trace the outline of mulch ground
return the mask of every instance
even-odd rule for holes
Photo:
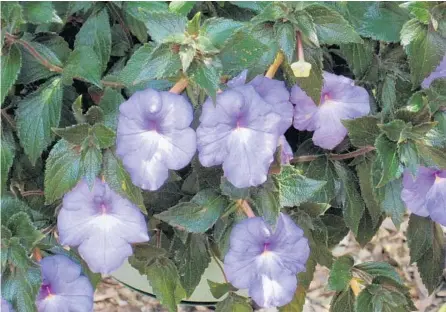
[[[422,283],[420,276],[415,265],[410,264],[409,250],[404,235],[407,225],[407,221],[402,224],[399,231],[395,228],[390,220],[386,219],[379,231],[372,241],[362,249],[352,236],[348,235],[333,251],[334,256],[351,255],[355,258],[355,264],[367,261],[385,261],[393,265],[404,279],[416,306],[420,312],[446,312],[446,273],[443,282],[436,293],[430,296]],[[110,277],[105,277],[96,290],[94,312],[145,312],[166,311],[155,298],[141,294],[124,286]],[[318,266],[307,296],[304,312],[329,312],[329,305],[333,293],[326,290],[329,271],[327,268]],[[179,311],[184,312],[201,311],[213,311],[205,307],[198,307],[180,306]]]

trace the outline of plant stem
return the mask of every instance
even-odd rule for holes
[[[297,31],[296,34],[296,44],[297,44],[296,48],[298,56],[298,61],[305,61],[304,58],[304,53],[303,46],[302,42],[301,35],[300,31]]]
[[[236,200],[236,202],[239,208],[250,218],[255,217],[255,215],[253,211],[246,200],[243,200],[239,199],[241,200]]]
[[[32,253],[34,258],[37,262],[41,262],[40,261],[42,258],[41,252],[39,248],[35,247],[37,248],[34,248]]]
[[[52,72],[63,73],[63,68],[56,65],[52,64],[27,42],[24,40],[22,40],[15,36],[5,32],[5,39],[10,43],[16,43],[21,45],[34,57],[45,67]],[[108,86],[114,88],[122,88],[126,85],[118,82],[109,81],[105,80],[101,80],[101,82],[104,86]],[[73,77],[74,79],[86,82],[84,78],[78,77]]]
[[[328,158],[332,160],[341,160],[353,158],[363,155],[367,154],[367,153],[372,151],[375,150],[375,146],[366,146],[364,147],[352,152],[344,154],[333,154],[331,153],[327,155]],[[305,162],[309,162],[315,160],[320,157],[324,156],[325,155],[310,155],[306,156],[303,156],[295,157],[289,161],[291,164]]]
[[[188,84],[188,80],[186,78],[182,77],[169,91],[169,92],[177,94],[179,94],[184,91]]]
[[[279,51],[273,63],[268,69],[265,75],[265,77],[272,79],[275,75],[278,69],[284,60],[284,56],[282,52],[280,51]]]
[[[38,189],[36,190],[25,191],[21,192],[21,194],[23,197],[32,196],[44,196],[44,192],[41,190]]]

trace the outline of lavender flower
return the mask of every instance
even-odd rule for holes
[[[224,270],[230,283],[238,288],[248,288],[249,294],[258,305],[265,307],[282,306],[291,301],[297,287],[297,273],[305,271],[305,265],[310,253],[308,240],[303,236],[303,232],[287,215],[280,213],[275,232],[264,222],[263,218],[259,217],[245,219],[234,227],[231,233],[229,250],[224,259]]]
[[[78,251],[93,272],[98,272],[106,274],[118,268],[133,252],[130,244],[148,241],[147,227],[144,217],[138,208],[132,203],[111,190],[106,183],[96,179],[93,189],[89,189],[85,181],[80,181],[76,187],[64,196],[62,208],[58,216],[58,227],[61,245],[79,246]]]
[[[282,146],[281,155],[281,161],[282,165],[289,164],[294,155],[291,147],[286,139],[287,138],[283,135],[279,137],[279,141],[278,146],[280,145]]]
[[[419,166],[416,177],[413,177],[408,169],[405,170],[403,177],[403,189],[401,193],[401,197],[410,211],[417,215],[425,217],[430,216],[432,220],[446,226],[446,170],[438,170]]]
[[[37,311],[42,312],[67,311],[93,311],[93,296],[94,290],[87,277],[81,275],[81,267],[67,257],[62,255],[46,257],[40,261],[42,276],[42,284],[36,301]]]
[[[146,190],[156,190],[164,183],[168,176],[168,169],[177,170],[183,168],[190,162],[196,151],[196,134],[190,126],[193,118],[193,111],[191,105],[183,96],[167,92],[161,92],[150,89],[136,93],[120,106],[117,134],[117,153],[131,177],[134,184]]]
[[[446,54],[445,54],[441,62],[431,74],[423,80],[422,85],[421,83],[422,88],[429,88],[429,87],[434,80],[440,78],[446,78]]]
[[[223,164],[224,175],[234,186],[241,188],[258,185],[266,181],[269,167],[273,160],[274,153],[277,147],[278,139],[281,134],[281,116],[274,111],[271,105],[264,100],[255,90],[253,86],[243,85],[225,91],[217,95],[215,106],[210,98],[203,104],[200,124],[197,130],[197,143],[200,161],[203,166],[208,167]]]
[[[347,130],[343,125],[341,120],[346,119],[354,119],[368,114],[370,110],[368,92],[363,88],[354,85],[354,81],[346,77],[332,74],[324,71],[324,84],[321,95],[320,105],[318,107],[313,101],[301,88],[296,85],[292,88],[290,101],[295,104],[294,123],[294,127],[299,130],[314,131],[313,138],[314,144],[326,149],[332,149],[338,145],[344,138],[347,134]]]
[[[14,311],[11,304],[7,301],[2,298],[1,299],[1,309],[0,311],[3,312],[12,312]]]

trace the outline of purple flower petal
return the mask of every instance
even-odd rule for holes
[[[183,96],[167,92],[160,92],[150,89],[136,93],[120,106],[120,112],[117,133],[117,147],[116,151],[130,175],[134,184],[148,190],[156,190],[164,183],[168,176],[168,169],[178,170],[186,166],[195,154],[196,148],[196,134],[190,126],[193,118],[193,111],[191,105]]]
[[[426,195],[426,207],[429,212],[431,219],[439,223],[444,226],[446,226],[446,170],[435,173],[435,178],[434,182],[432,186]]]
[[[81,275],[81,267],[66,256],[58,255],[43,258],[40,263],[42,274],[42,284],[36,301],[36,305],[39,312],[74,311],[93,311],[93,295],[94,291],[87,277]]]
[[[403,176],[403,189],[401,193],[401,197],[405,204],[408,209],[413,213],[417,215],[425,217],[429,215],[429,212],[426,206],[426,196],[429,190],[434,183],[435,179],[435,170],[421,166],[417,170],[417,176],[414,178],[408,169],[405,170]]]
[[[89,266],[92,271],[106,274],[118,268],[132,252],[131,243],[135,243],[148,241],[147,227],[144,217],[138,208],[132,203],[111,190],[108,185],[97,178],[91,192],[85,181],[80,181],[76,187],[63,197],[63,206],[58,216],[58,227],[61,245],[79,246],[79,253]]]
[[[232,88],[244,85],[246,82],[248,71],[249,70],[245,69],[238,75],[233,78],[227,82],[228,87],[231,88]]]
[[[289,164],[290,160],[294,157],[293,152],[291,147],[287,141],[284,135],[281,135],[279,138],[278,146],[282,146],[281,155],[281,161],[282,165],[287,164]]]
[[[435,79],[442,78],[446,78],[446,53],[445,55],[440,63],[436,68],[429,76],[424,79],[421,85],[423,89],[429,88],[431,84]]]
[[[2,298],[1,299],[1,312],[12,312],[14,311],[11,304],[7,301]]]
[[[355,86],[353,80],[346,77],[336,75],[324,72],[324,85],[322,91],[320,104],[318,107],[297,85],[292,88],[291,97],[291,102],[295,104],[294,123],[294,127],[299,130],[303,130],[314,131],[313,140],[314,144],[326,149],[333,149],[343,140],[347,133],[346,129],[340,120],[347,119],[354,119],[368,114],[370,110],[368,92],[362,87]]]
[[[258,185],[266,181],[268,170],[273,158],[280,133],[281,116],[273,111],[272,107],[259,96],[252,86],[245,86],[230,89],[217,95],[216,106],[210,98],[204,103],[200,120],[200,125],[197,130],[197,142],[200,162],[206,167],[223,164],[224,174],[233,185],[240,188]]]
[[[309,256],[310,251],[308,241],[303,235],[303,231],[287,216],[281,213],[274,232],[261,217],[249,218],[242,221],[233,228],[230,237],[230,246],[224,260],[225,272],[230,282],[237,288],[248,288],[250,296],[262,307],[281,306],[292,300],[297,284],[296,274],[305,270],[305,264]]]

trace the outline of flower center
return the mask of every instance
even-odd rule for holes
[[[443,182],[445,179],[446,181],[446,178],[440,177],[436,172],[435,177],[434,185],[435,184],[437,184]]]
[[[48,284],[43,284],[41,287],[41,296],[42,294],[45,299],[48,299],[54,296],[53,292],[52,294],[51,286]]]
[[[263,253],[261,254],[267,254],[271,251],[270,248],[271,248],[270,245],[271,245],[270,242],[265,242],[263,248]]]
[[[323,94],[322,92],[321,99],[321,103],[325,103],[323,102],[327,101],[331,99],[331,96],[329,92],[324,92]]]
[[[158,122],[155,120],[148,120],[145,122],[145,126],[146,130],[150,131],[154,131],[158,132],[159,128]]]

